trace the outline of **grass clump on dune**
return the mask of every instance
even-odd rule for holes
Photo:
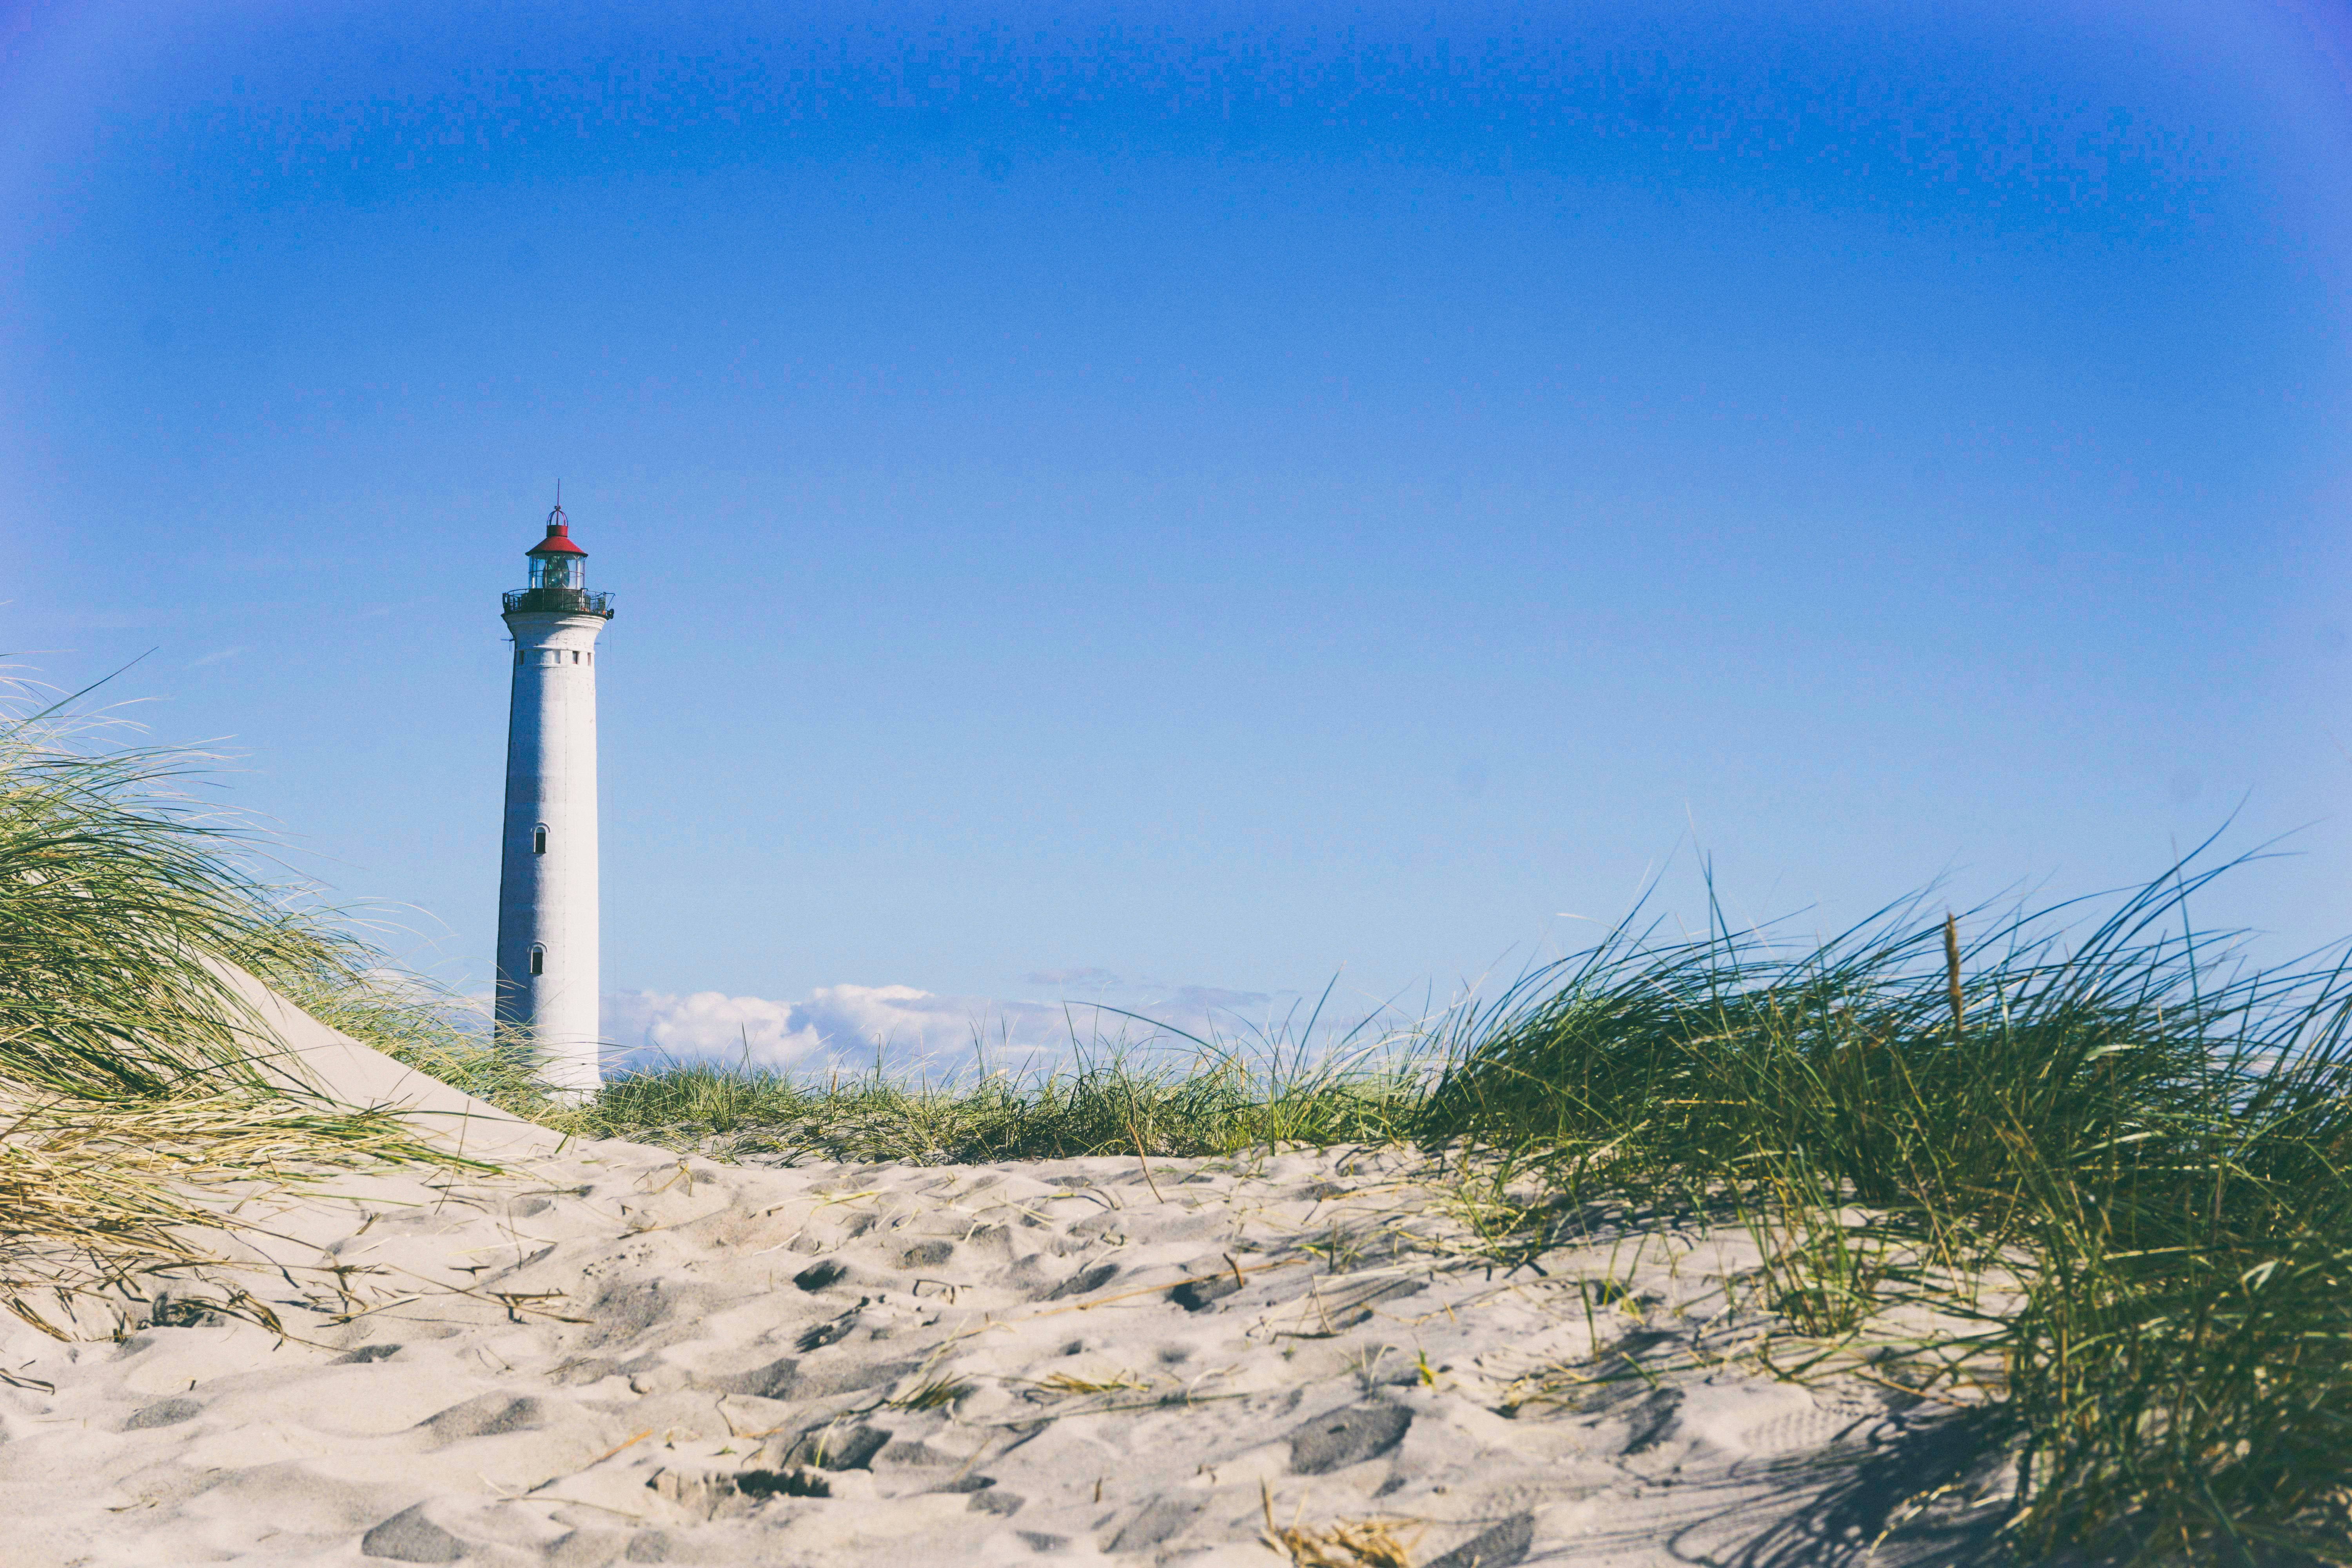
[[[1882,1284],[1855,1257],[1934,1258],[1953,1285],[1975,1272],[2007,1271],[2021,1292],[1976,1348],[2000,1357],[1990,1387],[2023,1452],[2015,1537],[2029,1562],[2073,1549],[2175,1561],[2248,1561],[2274,1551],[2352,1562],[2352,1059],[2345,1031],[2352,988],[2340,967],[2229,973],[2182,921],[2184,901],[2203,879],[2173,878],[2128,900],[2084,940],[2068,944],[2042,918],[2007,921],[1962,947],[1953,925],[1897,919],[1794,954],[1727,931],[1659,950],[1621,941],[1526,984],[1478,1025],[1424,1107],[1429,1133],[1483,1142],[1543,1164],[1567,1193],[1631,1192],[1700,1205],[1734,1204],[1787,1239],[1779,1282],[1797,1311],[1863,1323]]]
[[[92,755],[72,746],[73,736],[37,716],[0,726],[0,1308],[60,1337],[132,1321],[155,1283],[217,1260],[204,1232],[224,1222],[206,1196],[306,1179],[322,1169],[440,1157],[394,1119],[308,1096],[281,1072],[220,966],[240,966],[281,991],[314,1004],[363,992],[374,955],[320,921],[299,915],[241,868],[242,839],[176,791],[191,760],[176,754],[131,751]],[[230,1287],[223,1309],[268,1321],[267,1309]]]

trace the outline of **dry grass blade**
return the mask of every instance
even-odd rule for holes
[[[1097,1377],[1086,1377],[1064,1372],[1055,1372],[1032,1385],[1044,1394],[1060,1396],[1087,1396],[1126,1392],[1147,1392],[1153,1386],[1151,1381],[1129,1372],[1118,1372]]]
[[[247,1268],[223,1247],[245,1224],[227,1210],[236,1203],[319,1183],[334,1170],[437,1156],[389,1115],[322,1113],[290,1102],[239,1094],[207,1098],[173,1097],[142,1106],[112,1100],[54,1100],[22,1108],[0,1131],[0,1308],[59,1338],[76,1337],[78,1328],[118,1331],[160,1280]],[[221,1287],[212,1309],[278,1328],[274,1314],[231,1284]]]
[[[926,1381],[906,1394],[885,1401],[889,1407],[912,1411],[927,1410],[951,1405],[969,1396],[976,1387],[970,1380],[954,1376],[944,1376]]]
[[[1273,1523],[1270,1517],[1261,1540],[1272,1550],[1286,1556],[1295,1568],[1412,1568],[1410,1551],[1412,1542],[1400,1539],[1396,1531],[1402,1521],[1383,1519],[1341,1520],[1317,1528],[1301,1525],[1279,1526]],[[1413,1527],[1412,1539],[1418,1541],[1420,1527]]]

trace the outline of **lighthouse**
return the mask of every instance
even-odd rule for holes
[[[560,1098],[583,1099],[599,1088],[599,950],[595,643],[611,616],[610,595],[586,590],[586,552],[570,538],[569,521],[559,503],[548,517],[545,536],[528,550],[529,587],[503,595],[503,615],[514,648],[502,844],[495,1012],[500,1039],[528,1056],[540,1083]]]

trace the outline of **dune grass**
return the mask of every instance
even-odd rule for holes
[[[394,1118],[324,1102],[268,1072],[250,1016],[219,966],[240,965],[287,994],[317,999],[362,993],[374,956],[324,921],[303,913],[244,869],[247,840],[178,787],[199,760],[159,751],[83,752],[74,731],[40,713],[0,722],[0,1309],[61,1338],[86,1331],[93,1321],[130,1325],[156,1282],[214,1264],[224,1219],[210,1197],[243,1195],[360,1165],[445,1159]],[[268,1322],[268,1309],[232,1285],[216,1294],[220,1310]]]
[[[1592,952],[1376,1047],[1328,1052],[1192,1039],[1181,1052],[1103,1050],[1053,1073],[927,1084],[870,1076],[806,1082],[723,1065],[683,1064],[617,1079],[585,1106],[547,1100],[516,1055],[478,1036],[452,1000],[398,979],[367,946],[249,874],[243,837],[179,793],[187,759],[155,752],[79,753],[57,731],[21,721],[0,731],[0,1305],[58,1333],[41,1301],[122,1300],[207,1258],[205,1194],[386,1160],[440,1158],[394,1122],[284,1091],[254,1065],[248,1025],[215,965],[235,963],[355,1037],[550,1125],[750,1156],[944,1162],[1104,1154],[1173,1157],[1300,1144],[1415,1143],[1546,1186],[1558,1211],[1624,1201],[1732,1217],[1768,1243],[1763,1293],[1798,1333],[1863,1344],[1885,1308],[1941,1291],[1982,1325],[1959,1355],[1902,1369],[1915,1384],[1972,1379],[2022,1461],[2011,1536],[2022,1561],[2137,1556],[2150,1561],[2352,1561],[2352,979],[2336,966],[2242,970],[2184,914],[2203,877],[2177,873],[2091,921],[2081,908],[1953,921],[1906,907],[1833,941],[1793,946],[1724,929],[1664,944],[1622,931]],[[2012,1282],[2011,1300],[1966,1293],[1987,1275]]]
[[[937,1082],[870,1072],[819,1080],[707,1060],[676,1062],[613,1079],[584,1114],[586,1128],[596,1132],[733,1155],[872,1162],[970,1163],[1099,1155],[1202,1156],[1284,1144],[1393,1143],[1411,1137],[1421,1098],[1420,1085],[1382,1058],[1261,1056],[1218,1041],[1173,1037],[1107,1049],[1074,1043],[1069,1060],[1052,1070],[1019,1076],[982,1071]]]
[[[2086,906],[1956,921],[1910,905],[1828,942],[1790,946],[1727,929],[1662,944],[1622,931],[1590,952],[1378,1048],[1318,1056],[1186,1038],[1180,1052],[1108,1057],[1024,1079],[983,1076],[929,1087],[875,1076],[813,1082],[703,1062],[619,1078],[585,1113],[593,1130],[741,1155],[972,1161],[1086,1154],[1221,1154],[1287,1143],[1412,1142],[1549,1187],[1558,1213],[1600,1203],[1712,1214],[1747,1225],[1768,1247],[1761,1289],[1796,1331],[1866,1350],[1880,1374],[1992,1401],[1987,1432],[2021,1455],[2011,1538],[2022,1560],[2352,1561],[2352,976],[2330,964],[2247,971],[2186,921],[2189,900],[2213,874],[2179,871],[2086,921]],[[1979,1328],[1956,1344],[1873,1343],[1870,1325],[1902,1302],[1932,1304]],[[1539,1205],[1507,1215],[1501,1229],[1543,1224]]]
[[[1976,1348],[2000,1357],[1995,1390],[2024,1454],[2016,1536],[2029,1562],[2071,1549],[2171,1560],[2254,1561],[2279,1551],[2352,1561],[2352,1051],[2347,1052],[2347,975],[2336,965],[2235,972],[2184,919],[2200,877],[2177,875],[2132,897],[2075,941],[2048,915],[1996,921],[1967,943],[1916,910],[1795,954],[1727,931],[1660,949],[1621,940],[1525,984],[1494,1008],[1428,1099],[1423,1136],[1482,1141],[1541,1163],[1566,1194],[1622,1194],[1771,1215],[1785,1237],[1783,1303],[1843,1331],[1868,1319],[1879,1283],[1852,1263],[1873,1255],[1944,1259],[1947,1281],[1993,1269],[2015,1273],[2022,1297]]]

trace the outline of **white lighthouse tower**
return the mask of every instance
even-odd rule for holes
[[[497,960],[496,1018],[501,1038],[529,1052],[537,1077],[550,1090],[571,1099],[593,1094],[599,1086],[599,949],[595,641],[612,615],[608,595],[586,591],[584,550],[570,539],[568,519],[559,505],[549,515],[545,537],[529,550],[530,586],[503,595],[503,616],[515,647],[506,784]]]

